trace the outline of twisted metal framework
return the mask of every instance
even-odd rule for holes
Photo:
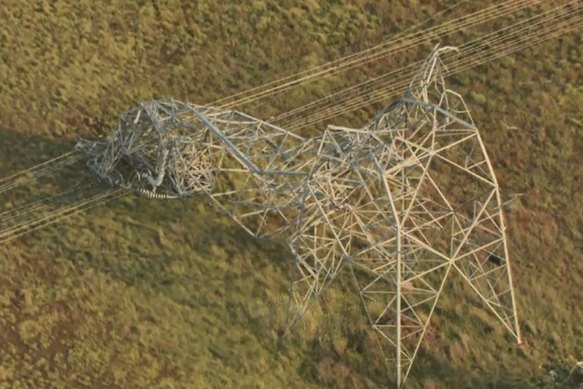
[[[289,327],[298,320],[317,296],[332,283],[341,270],[348,268],[358,288],[368,320],[377,334],[386,357],[395,368],[397,386],[401,386],[408,375],[440,295],[450,274],[457,270],[503,325],[521,342],[498,184],[479,133],[461,96],[446,87],[442,76],[443,66],[439,55],[448,48],[435,50],[412,81],[407,95],[384,110],[369,125],[359,129],[329,126],[321,137],[305,138],[240,112],[177,102],[148,101],[121,116],[117,130],[108,140],[94,142],[83,140],[77,146],[89,156],[89,166],[102,181],[153,198],[179,198],[202,192],[254,237],[286,241],[294,255],[295,272],[291,282],[288,315]]]

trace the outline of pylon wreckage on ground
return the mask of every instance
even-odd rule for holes
[[[286,242],[293,254],[295,271],[291,283],[287,322],[290,326],[300,318],[311,302],[329,286],[341,271],[349,271],[358,288],[367,318],[378,336],[386,358],[394,368],[396,385],[401,386],[408,375],[438,300],[451,273],[459,273],[506,328],[521,342],[498,183],[480,135],[461,96],[446,87],[442,74],[441,49],[436,49],[411,82],[408,93],[381,112],[365,127],[357,129],[329,126],[321,136],[306,138],[235,110],[224,110],[175,101],[152,101],[143,103],[120,117],[116,131],[105,141],[79,141],[77,147],[89,156],[88,167],[102,180],[113,186],[127,186],[142,195],[153,198],[180,198],[203,193],[253,236]]]

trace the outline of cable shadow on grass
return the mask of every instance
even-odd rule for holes
[[[289,253],[278,245],[256,241],[219,212],[205,205],[201,206],[202,198],[176,201],[168,201],[129,197],[115,201],[17,239],[16,244],[34,244],[41,240],[46,249],[71,260],[77,266],[88,266],[130,285],[140,285],[163,292],[179,284],[187,284],[193,292],[197,290],[197,281],[214,285],[213,294],[220,294],[229,302],[228,295],[234,293],[237,278],[249,282],[264,270],[280,275],[287,274],[286,266]],[[0,130],[0,171],[3,178],[75,149],[73,142],[26,136],[14,131]],[[6,197],[0,197],[1,210],[14,213],[16,208],[27,205],[29,195],[35,200],[75,186],[80,181],[92,178],[82,161],[72,169],[53,172],[50,185],[43,189],[35,180],[9,192]],[[193,295],[179,296],[175,293],[170,293],[173,299],[185,305],[200,304]],[[265,277],[256,277],[258,291],[265,283]],[[26,210],[31,218],[36,217],[36,209]],[[246,265],[241,265],[240,258],[244,258]],[[287,285],[282,285],[282,290],[287,290]]]

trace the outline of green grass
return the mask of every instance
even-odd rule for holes
[[[318,302],[290,336],[280,341],[278,334],[284,322],[290,255],[282,246],[255,241],[205,201],[165,202],[128,197],[0,246],[0,388],[53,387],[341,387],[382,388],[389,378],[352,286],[344,278]],[[10,1],[0,9],[0,174],[4,176],[70,150],[76,138],[110,133],[118,114],[144,99],[169,96],[201,104],[370,46],[428,16],[439,8],[439,2],[296,1],[269,2],[261,0],[239,3],[160,1]],[[583,310],[581,306],[583,278],[583,85],[581,35],[572,34],[455,77],[449,83],[465,96],[492,158],[505,197],[524,192],[506,219],[524,342],[518,347],[458,279],[452,281],[440,304],[408,384],[414,388],[471,387],[513,388],[554,387],[548,373],[553,368],[564,378],[576,360],[583,360]],[[347,81],[340,77],[319,81],[265,106],[246,106],[251,113],[264,118],[327,93]],[[380,70],[381,64],[350,75],[359,80]],[[388,60],[382,66],[394,67],[423,53]],[[362,123],[372,110],[342,119],[348,123]],[[467,3],[460,13],[484,5]]]

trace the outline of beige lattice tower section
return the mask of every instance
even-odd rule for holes
[[[330,127],[321,139],[318,153],[307,181],[297,233],[290,244],[296,256],[297,274],[291,289],[290,309],[292,324],[344,267],[348,267],[353,275],[369,320],[377,334],[386,357],[396,369],[396,385],[401,386],[409,373],[437,302],[452,271],[458,271],[483,301],[515,337],[520,340],[498,184],[481,138],[461,97],[446,88],[441,75],[440,51],[435,51],[411,85],[409,95],[389,107],[368,126],[362,129]]]

